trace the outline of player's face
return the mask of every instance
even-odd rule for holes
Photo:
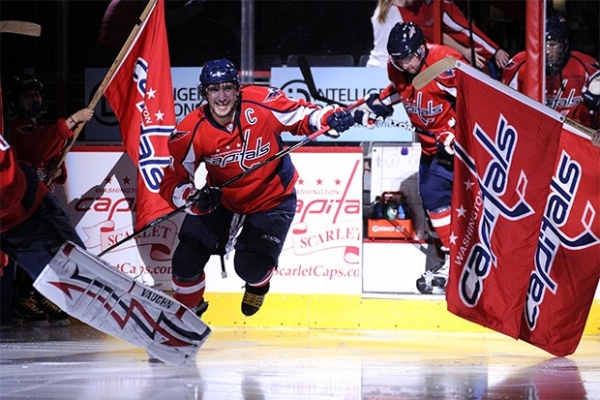
[[[399,69],[408,73],[408,74],[415,75],[419,73],[421,67],[422,55],[422,51],[418,51],[405,57],[401,58],[392,57],[392,61]]]
[[[20,95],[18,98],[19,105],[21,109],[27,111],[31,111],[41,109],[42,101],[42,96],[38,90],[32,89]]]
[[[564,50],[564,46],[562,42],[557,40],[548,40],[546,43],[546,59],[547,63],[552,64],[558,64],[562,63],[563,54]]]
[[[211,85],[206,89],[206,97],[213,116],[217,122],[223,125],[230,123],[234,115],[238,90],[235,84],[231,82],[222,83]]]

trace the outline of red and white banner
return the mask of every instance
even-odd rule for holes
[[[171,211],[170,206],[159,196],[159,186],[164,174],[163,169],[169,165],[169,153],[168,146],[169,136],[176,124],[168,45],[165,23],[163,0],[158,0],[147,20],[143,24],[118,70],[106,89],[104,95],[117,116],[123,141],[129,155],[138,168],[135,229],[139,229],[154,219]]]
[[[457,135],[452,210],[451,270],[447,290],[448,309],[458,316],[516,338],[521,338],[555,355],[567,355],[574,351],[583,331],[599,277],[600,222],[597,216],[599,171],[598,152],[587,137],[563,126],[559,114],[502,85],[461,62],[457,69],[459,92],[457,100]]]

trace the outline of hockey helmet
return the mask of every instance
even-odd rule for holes
[[[19,77],[14,77],[8,92],[8,98],[11,106],[16,112],[20,116],[27,118],[33,118],[41,116],[46,113],[46,106],[43,97],[44,93],[43,84],[31,75],[27,74]]]
[[[420,56],[423,54],[419,54],[422,45],[425,45],[425,38],[421,29],[414,22],[409,22],[407,23],[397,23],[390,32],[387,44],[387,49],[390,56],[394,59],[401,59],[416,53]]]
[[[569,31],[568,25],[565,17],[559,14],[555,14],[547,17],[546,22],[546,73],[550,75],[554,75],[561,71],[567,59],[567,55],[569,51],[569,43],[568,39]]]
[[[239,79],[239,75],[237,70],[232,62],[226,59],[216,59],[214,60],[210,60],[205,63],[200,74],[200,87],[203,94],[208,86],[215,84],[226,82],[232,82],[239,88],[240,84]]]

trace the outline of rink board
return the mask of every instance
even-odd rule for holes
[[[434,295],[426,299],[408,296],[396,299],[384,298],[366,298],[350,295],[307,295],[271,293],[266,296],[264,305],[258,313],[251,317],[246,317],[240,312],[241,293],[207,293],[206,298],[209,303],[208,311],[203,315],[203,319],[209,326],[232,327],[297,328],[334,329],[389,330],[417,330],[459,332],[491,332],[488,329],[460,318],[447,311],[444,295]],[[595,299],[583,334],[600,334],[600,300]]]

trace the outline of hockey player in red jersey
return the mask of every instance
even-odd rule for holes
[[[8,96],[12,108],[18,115],[11,121],[9,139],[12,147],[15,151],[18,161],[27,164],[33,168],[41,181],[62,184],[66,183],[67,171],[65,165],[57,166],[57,160],[70,139],[74,138],[72,129],[78,124],[90,120],[94,112],[85,108],[76,112],[66,119],[62,118],[55,122],[43,119],[46,109],[43,86],[34,76],[28,74],[20,77],[15,77],[9,89]],[[14,319],[19,320],[31,326],[64,326],[69,324],[68,315],[54,304],[34,290],[32,279],[19,268],[17,274],[13,312]]]
[[[175,209],[192,201],[194,205],[186,209],[187,214],[179,231],[180,242],[172,258],[174,298],[202,313],[207,305],[203,299],[205,288],[204,268],[211,255],[216,253],[219,243],[230,231],[230,225],[234,226],[230,241],[241,228],[236,240],[234,263],[235,271],[246,283],[241,308],[243,315],[251,316],[259,310],[270,287],[270,282],[296,209],[296,196],[294,185],[298,176],[288,154],[275,162],[268,163],[219,190],[220,185],[279,152],[283,147],[281,133],[286,131],[298,135],[308,135],[327,126],[333,129],[328,134],[335,136],[354,125],[352,113],[330,106],[321,109],[303,100],[290,100],[280,89],[256,86],[240,87],[238,73],[234,65],[227,59],[218,59],[205,62],[200,77],[200,91],[207,103],[185,117],[176,128],[170,140],[171,166],[166,169],[161,184],[160,193]],[[195,172],[203,161],[208,174],[206,186],[199,190],[194,185]]]
[[[561,15],[550,15],[546,20],[546,52],[545,105],[558,111],[562,114],[589,128],[596,129],[600,128],[600,66],[597,60],[588,55],[578,51],[570,50],[568,36],[569,32],[566,19]],[[524,79],[523,74],[526,57],[526,52],[519,52],[508,64],[502,75],[502,82],[522,92]]]
[[[16,111],[17,117],[12,121],[9,136],[11,145],[15,149],[19,161],[25,162],[33,166],[42,181],[47,181],[49,177],[54,183],[61,184],[66,182],[67,172],[63,163],[59,168],[55,166],[56,160],[69,140],[74,137],[72,129],[78,124],[89,121],[93,116],[93,111],[86,108],[79,110],[67,118],[60,118],[56,123],[41,119],[46,111],[43,89],[43,85],[33,75],[25,75],[21,77],[16,77],[8,93],[12,108]]]
[[[447,46],[426,43],[423,33],[415,23],[397,23],[390,33],[387,46],[389,57],[387,68],[389,78],[392,83],[379,94],[371,94],[360,108],[365,112],[363,125],[371,125],[374,118],[383,118],[391,116],[395,104],[402,103],[412,123],[416,129],[422,149],[418,178],[419,192],[430,221],[446,252],[450,244],[450,211],[453,174],[453,166],[455,119],[454,101],[456,97],[457,89],[453,70],[448,70],[420,90],[416,90],[411,82],[415,76],[436,62],[449,56],[464,61],[463,57],[455,50]],[[448,256],[446,262],[435,271],[427,271],[417,281],[417,288],[423,293],[431,293],[435,289],[441,292],[445,287],[448,274]]]

